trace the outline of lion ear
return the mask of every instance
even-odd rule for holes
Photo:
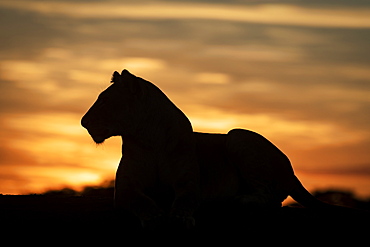
[[[115,71],[112,76],[111,81],[111,83],[118,83],[122,81],[121,75],[116,71]]]
[[[132,76],[132,75],[127,69],[123,69],[125,70],[122,70],[121,75],[123,76],[128,75]]]
[[[132,74],[127,70],[125,68],[121,73],[121,79],[129,91],[131,93],[135,95],[140,93],[141,89],[137,79],[139,78]]]

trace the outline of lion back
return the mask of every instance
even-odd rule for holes
[[[277,201],[281,201],[285,199],[295,185],[296,183],[294,172],[290,162],[287,156],[271,142],[261,135],[252,131],[241,129],[235,129],[228,132],[227,149],[228,155],[232,163],[235,164],[244,181],[248,181],[253,188],[257,190],[257,193],[264,193],[274,195]]]

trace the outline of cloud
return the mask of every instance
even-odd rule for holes
[[[319,121],[311,120],[290,121],[273,114],[254,113],[250,114],[238,114],[231,111],[222,111],[216,108],[200,106],[198,105],[193,109],[189,108],[189,116],[195,130],[197,131],[222,133],[233,128],[246,128],[261,133],[270,139],[276,140],[281,143],[288,142],[292,146],[298,146],[303,149],[312,149],[324,146],[339,146],[361,142],[369,138],[364,131],[346,129],[345,132],[338,126],[333,123],[324,123]],[[342,133],[339,135],[336,133]]]
[[[21,9],[25,9],[39,13],[49,15],[59,15],[77,18],[109,19],[116,18],[143,19],[192,19],[215,20],[245,22],[281,25],[304,26],[327,27],[358,28],[370,28],[370,19],[367,10],[359,9],[350,9],[344,10],[311,8],[309,12],[302,8],[296,6],[271,4],[265,5],[236,6],[221,4],[204,4],[174,3],[148,2],[144,4],[117,4],[117,2],[94,2],[90,3],[78,2],[77,3],[65,2],[18,1],[3,3],[3,6]]]
[[[117,59],[110,59],[101,61],[100,68],[108,70],[112,68],[118,68],[120,67],[125,68],[129,68],[134,71],[142,72],[146,70],[151,70],[153,71],[158,70],[162,70],[166,68],[166,64],[163,60],[150,58],[140,57],[127,57],[129,58]]]
[[[45,103],[41,99],[36,108],[64,109],[68,110],[74,108],[76,112],[82,112],[88,105],[76,103],[83,98],[94,98],[99,91],[105,88],[111,72],[125,67],[129,68],[135,73],[159,83],[175,101],[186,104],[196,101],[201,105],[211,105],[218,106],[225,110],[241,113],[259,112],[281,114],[290,119],[299,119],[310,114],[312,118],[320,117],[327,118],[331,115],[334,121],[346,109],[350,112],[363,110],[366,105],[366,93],[368,89],[364,83],[368,77],[367,69],[344,63],[338,65],[338,59],[344,45],[340,45],[339,31],[332,31],[330,35],[322,35],[321,30],[272,27],[256,27],[244,24],[232,25],[225,22],[216,29],[210,28],[211,22],[169,22],[165,25],[161,22],[135,22],[121,21],[92,23],[87,21],[77,22],[70,30],[76,33],[84,29],[90,30],[88,36],[76,36],[80,39],[68,47],[49,47],[40,52],[37,60],[3,60],[1,64],[3,80],[15,82],[14,86],[19,90],[30,91],[34,94],[43,95]],[[210,75],[217,76],[213,81],[228,82],[222,92],[215,95],[206,92],[202,98],[194,97],[180,100],[182,90],[177,89],[182,82],[186,82],[186,87],[191,86],[188,91],[217,91],[218,87],[204,87],[195,83],[207,81],[211,79]],[[345,48],[349,54],[357,53],[364,49],[361,42],[362,36],[357,33],[357,38],[352,38],[351,43],[357,45]],[[184,29],[187,34],[179,37],[170,35],[168,30]],[[116,41],[110,41],[110,46],[103,45],[110,33],[114,33]],[[324,48],[334,43],[337,48],[332,52],[323,52]],[[313,37],[310,41],[302,42],[301,34]],[[242,40],[247,39],[248,43],[236,45],[238,36]],[[341,57],[351,60],[351,56],[347,56],[345,52]],[[312,47],[323,47],[316,52]],[[322,57],[324,53],[326,61],[319,61]],[[171,86],[172,81],[177,81],[175,87]],[[344,73],[343,77],[331,75]],[[71,34],[63,39],[70,40]],[[92,39],[96,43],[86,43]],[[305,108],[304,114],[299,108]],[[351,89],[347,89],[349,81]],[[284,45],[289,40],[289,46]],[[149,32],[154,28],[156,32]],[[55,25],[52,20],[50,25]]]
[[[195,75],[195,81],[202,83],[211,84],[226,84],[230,82],[230,80],[229,76],[223,73],[212,73],[202,72],[204,73],[199,73]]]

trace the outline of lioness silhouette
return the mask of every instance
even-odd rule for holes
[[[278,148],[262,136],[252,131],[241,129],[234,129],[225,134],[213,134],[193,132],[192,126],[185,114],[174,105],[158,87],[124,69],[121,74],[114,72],[111,80],[113,84],[100,94],[97,100],[80,121],[97,144],[112,136],[121,136],[123,141],[122,156],[116,175],[115,188],[115,207],[131,211],[140,219],[143,227],[150,227],[164,217],[180,224],[187,229],[195,225],[193,214],[201,202],[225,198],[233,198],[247,209],[260,208],[278,208],[288,195],[301,204],[308,207],[323,207],[324,203],[313,197],[302,185],[295,175],[289,160]]]

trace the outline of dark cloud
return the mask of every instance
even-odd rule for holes
[[[0,37],[1,41],[0,46],[1,53],[0,58],[5,59],[20,59],[36,57],[46,46],[51,46],[56,42],[59,37],[63,37],[63,33],[54,26],[52,20],[36,13],[26,11],[26,10],[9,9],[5,7],[0,7],[0,31],[1,29]]]
[[[280,1],[272,0],[186,0],[188,1],[180,0],[164,0],[164,2],[180,2],[203,3],[225,4],[248,5],[271,4],[285,4],[303,6],[309,7],[310,6],[319,6],[323,7],[328,6],[328,7],[333,6],[351,6],[362,7],[370,5],[367,0],[356,0],[352,1],[342,0],[314,0],[310,1],[302,0],[278,0]],[[139,0],[145,2],[151,1],[149,0]]]

